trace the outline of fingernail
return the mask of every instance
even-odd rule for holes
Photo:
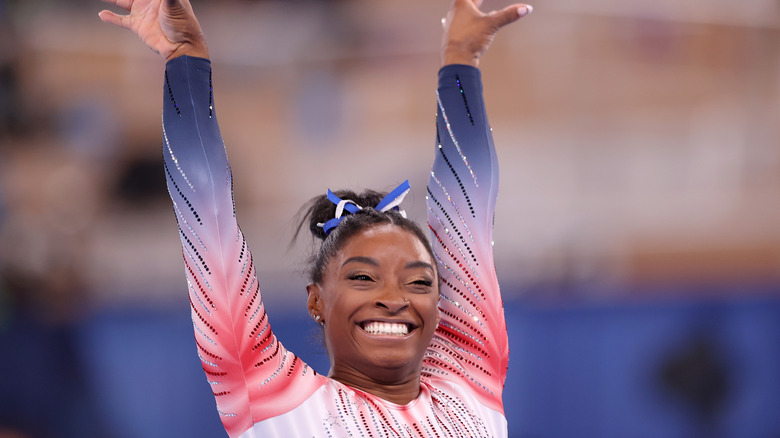
[[[530,5],[524,5],[518,8],[518,13],[520,17],[523,17],[529,14],[533,11],[533,7]]]

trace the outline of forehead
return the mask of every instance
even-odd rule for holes
[[[424,243],[408,230],[389,224],[383,224],[359,232],[347,241],[336,256],[334,261],[339,261],[338,267],[346,260],[352,257],[371,257],[383,262],[401,261],[405,262],[412,261],[423,261],[433,265],[433,261]]]

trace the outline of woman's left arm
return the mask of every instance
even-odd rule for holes
[[[502,302],[493,263],[492,238],[493,215],[498,189],[498,163],[482,96],[481,73],[476,67],[498,29],[530,12],[530,7],[514,5],[499,11],[486,14],[479,11],[477,0],[456,0],[445,21],[445,35],[442,53],[443,66],[439,73],[436,155],[428,186],[428,220],[441,280],[440,323],[423,364],[423,373],[435,377],[442,377],[469,387],[482,403],[496,411],[503,412],[501,396],[508,360],[508,345]]]

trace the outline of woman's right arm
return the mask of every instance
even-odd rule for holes
[[[190,55],[207,53],[200,28],[186,0],[136,0],[127,3],[130,16],[101,13],[101,18],[114,24],[117,17],[167,60],[163,90],[163,147],[165,172],[181,239],[197,352],[215,397],[221,419],[230,436],[238,436],[255,423],[291,410],[318,388],[322,378],[282,346],[271,331],[262,301],[252,257],[236,219],[232,193],[232,176],[216,117],[210,60]],[[157,14],[158,27],[147,21],[153,10]],[[184,40],[170,41],[167,36],[184,35]],[[170,15],[179,17],[171,22],[165,22]],[[200,40],[189,39],[193,35],[200,35]],[[169,40],[161,42],[160,35]]]
[[[210,62],[206,59],[182,56],[167,62],[164,87],[163,129],[165,172],[180,234],[198,355],[217,402],[217,407],[224,425],[231,436],[239,435],[255,423],[288,411],[297,406],[319,387],[321,381],[306,364],[285,349],[272,333],[261,297],[253,259],[236,219],[232,194],[232,176],[217,122],[212,89]]]

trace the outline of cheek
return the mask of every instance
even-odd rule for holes
[[[418,307],[421,313],[421,316],[428,322],[434,321],[438,323],[440,316],[440,312],[438,308],[438,294],[432,297],[428,297],[423,301],[419,302]]]
[[[350,317],[363,303],[357,294],[351,293],[347,291],[340,291],[337,289],[332,289],[324,299],[325,309],[325,314],[333,321],[339,321],[339,324],[348,321]]]

